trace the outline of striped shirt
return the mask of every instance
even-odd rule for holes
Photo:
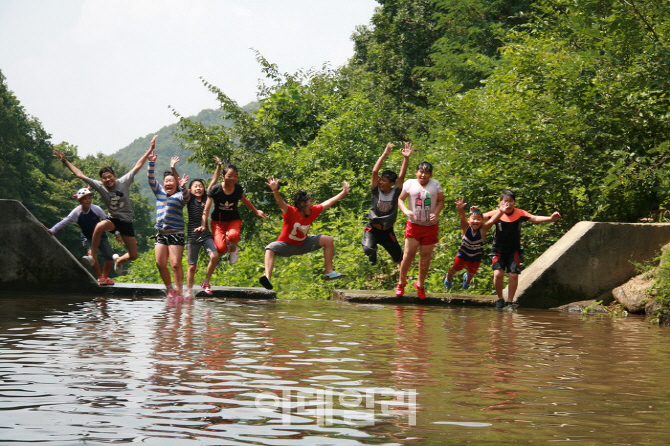
[[[458,257],[468,261],[480,261],[482,257],[485,240],[482,236],[482,232],[481,227],[474,235],[469,225],[462,237],[462,242],[457,254]]]
[[[156,198],[156,224],[153,226],[160,232],[184,232],[184,226],[183,208],[186,204],[190,196],[188,190],[184,189],[169,196],[166,193],[162,185],[157,182],[154,175],[154,162],[148,162],[148,179],[149,185]]]

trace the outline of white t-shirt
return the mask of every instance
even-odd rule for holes
[[[428,226],[436,223],[430,223],[430,214],[434,213],[437,205],[437,195],[442,193],[442,189],[441,185],[438,181],[431,178],[428,182],[425,187],[421,185],[417,179],[410,179],[405,181],[403,185],[403,191],[408,193],[409,210],[415,215],[409,220],[414,224]]]

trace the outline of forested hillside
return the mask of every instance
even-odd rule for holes
[[[321,216],[310,232],[335,236],[335,268],[348,275],[336,284],[320,281],[323,266],[321,253],[278,260],[274,282],[280,297],[328,297],[332,287],[392,289],[397,279],[397,268],[383,252],[376,267],[369,265],[359,246],[369,201],[370,170],[389,140],[398,148],[385,162],[384,168],[399,169],[401,141],[411,140],[417,149],[411,160],[410,177],[417,163],[426,159],[435,165],[434,178],[442,183],[447,203],[440,219],[440,242],[436,248],[426,290],[441,291],[444,274],[455,253],[460,237],[454,201],[458,196],[487,210],[496,206],[500,189],[509,188],[517,192],[517,206],[543,216],[559,210],[564,217],[556,223],[523,227],[524,257],[526,266],[579,220],[632,222],[659,215],[659,208],[667,203],[670,184],[665,164],[670,152],[668,86],[670,75],[670,11],[663,2],[604,0],[575,1],[465,0],[381,0],[369,26],[360,26],[353,34],[355,52],[347,66],[286,73],[258,53],[257,59],[266,77],[257,94],[261,101],[254,110],[243,109],[226,95],[226,86],[202,83],[221,103],[215,114],[225,120],[225,125],[179,116],[179,149],[158,138],[160,154],[192,153],[192,161],[205,170],[211,169],[213,154],[237,163],[247,198],[272,217],[265,221],[244,212],[240,260],[233,267],[224,262],[215,272],[214,285],[256,286],[262,272],[263,246],[275,239],[281,226],[281,215],[264,181],[269,175],[278,178],[285,198],[298,186],[314,193],[316,203],[337,194],[344,179],[352,185],[352,193]],[[49,188],[55,166],[49,160],[49,143],[38,123],[28,120],[26,125],[40,129],[20,153],[21,165],[12,156],[3,168],[3,183],[8,168],[37,177],[37,188]],[[126,280],[159,282],[150,251],[133,265]],[[491,293],[491,270],[485,265],[470,290]],[[23,199],[39,203],[32,208],[61,207],[34,190],[21,192]],[[151,139],[148,135],[126,149],[124,165],[136,159]],[[401,214],[395,232],[401,237],[406,219]],[[18,196],[13,178],[8,182],[12,196]]]

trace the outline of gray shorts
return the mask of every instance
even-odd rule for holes
[[[187,247],[187,261],[188,265],[196,265],[201,247],[204,247],[209,257],[213,253],[218,253],[218,251],[213,238],[209,237],[204,240],[198,241],[192,241],[188,242]]]
[[[113,252],[110,243],[106,237],[102,238],[99,246],[99,250],[102,254],[102,258],[106,260],[112,260]],[[91,249],[90,241],[87,238],[86,241],[82,243],[84,247],[87,251]]]
[[[305,239],[303,243],[299,245],[295,245],[280,241],[273,242],[266,246],[265,249],[273,251],[277,256],[286,257],[297,255],[302,255],[322,248],[319,244],[321,235],[310,235]]]

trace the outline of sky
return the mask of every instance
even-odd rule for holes
[[[254,49],[283,73],[312,68],[319,69],[326,63],[333,67],[344,65],[353,54],[352,35],[358,25],[368,25],[378,3],[374,0],[0,0],[0,67],[6,83],[29,115],[38,119],[54,144],[64,141],[76,146],[80,156],[101,152],[110,155],[134,141],[177,121],[169,107],[188,117],[205,109],[218,107],[216,97],[203,86],[201,78],[216,86],[242,106],[255,100],[261,73]]]

